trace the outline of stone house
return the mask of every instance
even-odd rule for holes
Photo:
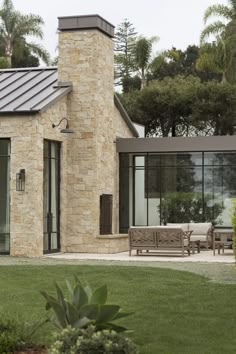
[[[43,254],[61,251],[70,252],[113,253],[128,250],[128,238],[127,233],[129,226],[150,226],[163,224],[164,217],[169,213],[168,222],[181,222],[180,218],[196,222],[212,221],[216,227],[231,228],[230,217],[232,202],[236,197],[236,136],[187,137],[165,138],[141,138],[140,127],[132,123],[113,90],[113,43],[114,27],[98,15],[59,18],[59,59],[58,68],[40,68],[0,70],[0,254],[37,257]]]
[[[58,68],[45,68],[9,69],[0,71],[0,253],[15,256],[25,256],[36,257],[46,253],[62,251],[73,252],[100,252],[108,253],[126,250],[128,246],[127,235],[119,235],[119,162],[116,150],[116,139],[138,137],[138,133],[118,99],[114,94],[113,85],[113,43],[114,27],[98,15],[87,16],[65,17],[59,18],[59,57]],[[70,129],[74,134],[62,134]]]

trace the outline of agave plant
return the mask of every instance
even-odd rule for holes
[[[93,291],[89,284],[83,285],[79,278],[75,275],[75,282],[74,287],[70,281],[66,280],[69,295],[67,299],[57,282],[54,283],[58,297],[51,296],[45,291],[41,291],[41,293],[46,300],[46,310],[51,310],[50,313],[49,320],[55,325],[60,328],[65,328],[69,325],[76,328],[86,328],[88,325],[93,324],[97,330],[109,329],[118,332],[128,331],[126,327],[120,326],[114,324],[113,321],[129,315],[130,313],[121,313],[121,306],[106,304],[108,295],[108,292],[106,284]]]

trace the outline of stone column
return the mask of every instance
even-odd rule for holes
[[[68,100],[68,117],[71,128],[76,132],[68,139],[67,152],[67,206],[66,210],[67,218],[67,232],[63,241],[66,251],[95,251],[96,237],[99,233],[99,196],[103,193],[113,193],[114,180],[113,175],[114,156],[113,137],[113,114],[114,106],[113,73],[114,69],[113,56],[113,41],[114,27],[98,15],[92,16],[66,17],[59,18],[59,53],[58,72],[60,81],[72,81],[73,88]]]

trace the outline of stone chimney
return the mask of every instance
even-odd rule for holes
[[[99,233],[99,196],[104,193],[114,194],[114,169],[110,159],[114,159],[114,141],[113,126],[114,104],[114,61],[113,46],[114,26],[96,14],[87,16],[59,17],[59,46],[58,77],[59,81],[72,81],[73,87],[68,99],[68,116],[70,127],[75,131],[67,139],[67,160],[66,173],[67,205],[66,209],[67,221],[66,226],[62,231],[62,250],[69,251],[96,252],[96,238]]]

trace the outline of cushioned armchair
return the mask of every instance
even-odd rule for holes
[[[213,231],[211,223],[190,223],[188,224],[189,230],[192,230],[191,239],[192,240],[200,240],[200,244],[205,246],[208,249],[212,244],[212,231]]]
[[[207,222],[205,223],[184,223],[180,224],[174,223],[168,223],[167,226],[181,226],[184,232],[185,231],[192,231],[190,239],[192,241],[196,240],[200,240],[200,244],[205,246],[206,248],[207,249],[212,246],[212,233],[213,231],[212,224]]]

